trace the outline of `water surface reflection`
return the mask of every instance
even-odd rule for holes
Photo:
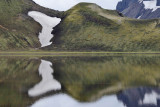
[[[55,95],[43,98],[35,102],[36,103],[31,106],[32,107],[65,107],[63,106],[68,107],[107,107],[105,106],[112,107],[124,107],[123,103],[118,101],[115,95],[111,96],[107,96],[103,97],[98,100],[94,102],[79,102],[68,95],[66,94],[57,94],[59,95]]]
[[[43,76],[42,77],[42,78],[41,82],[37,84],[32,88],[28,91],[28,93],[30,97],[34,97],[47,93],[47,92],[55,90],[56,92],[56,90],[60,90],[61,88],[61,84],[55,79],[54,78],[52,74],[53,74],[53,69],[51,68],[52,64],[51,62],[43,60],[41,60],[41,63],[39,67],[39,75]]]
[[[65,107],[107,107],[105,106],[110,107],[160,107],[160,89],[158,88],[154,88],[141,87],[137,88],[133,88],[125,90],[116,95],[110,95],[106,96],[106,95],[96,101],[92,102],[80,102],[78,101],[66,94],[60,93],[62,94],[58,94],[51,96],[45,97],[35,102],[31,107],[64,107],[64,103],[65,105]]]
[[[48,107],[52,106],[53,107],[69,106],[70,107],[74,106],[79,107],[95,107],[93,106],[107,107],[105,106],[114,107],[160,107],[160,91],[159,87],[160,81],[160,56],[156,55],[156,56],[149,55],[145,56],[129,55],[126,56],[121,55],[117,56],[106,56],[96,57],[92,56],[84,57],[43,57],[39,58],[29,57],[1,57],[0,60],[0,99],[0,106],[18,107],[16,106],[24,107],[28,106],[35,107],[39,107],[43,106]]]
[[[124,105],[126,105],[126,107],[160,107],[160,88],[152,88],[144,87],[140,87],[138,88],[133,88],[122,91],[121,93],[117,95],[118,100],[122,102],[123,102]]]

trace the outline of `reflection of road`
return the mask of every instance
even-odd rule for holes
[[[57,94],[59,95],[55,95],[41,99],[35,102],[31,107],[124,107],[122,102],[119,102],[116,97],[115,95],[111,96],[107,96],[103,97],[97,101],[95,102],[86,102],[88,103],[79,102],[72,98],[66,94]]]
[[[46,93],[53,90],[60,90],[61,88],[61,84],[56,80],[54,78],[52,74],[53,73],[53,69],[51,68],[52,64],[51,62],[43,60],[41,60],[41,63],[39,67],[39,75],[43,76],[42,77],[42,80],[32,88],[28,91],[29,96],[32,97],[38,96]]]

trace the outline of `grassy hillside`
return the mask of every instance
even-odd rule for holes
[[[41,7],[30,0],[1,0],[0,3],[0,43],[0,50],[22,50],[32,48],[40,47],[40,44],[38,38],[38,34],[41,29],[41,26],[27,15],[28,11],[34,10],[46,13],[47,15],[61,17],[61,16],[60,12],[56,11]]]
[[[46,48],[46,49],[51,50],[60,50],[81,51],[134,51],[160,51],[160,21],[159,19],[147,20],[140,20],[130,19],[115,11],[107,10],[103,9],[95,4],[85,3],[80,3],[64,13],[67,15],[65,16],[60,24],[56,27],[54,29],[53,33],[55,36],[52,40],[54,44],[53,45]]]
[[[44,13],[50,16],[55,16],[63,19],[60,24],[54,28],[53,34],[56,36],[52,39],[53,43],[51,46],[44,48],[47,50],[51,50],[74,51],[124,51],[122,52],[131,51],[145,51],[143,52],[149,51],[153,52],[154,51],[160,51],[160,19],[146,20],[140,20],[130,19],[126,17],[116,11],[108,10],[103,9],[95,4],[87,3],[81,3],[75,6],[69,10],[65,12],[61,12],[44,8],[36,4],[30,0],[1,0],[0,3],[0,50],[4,51],[9,50],[27,50],[36,48],[41,46],[38,40],[38,34],[41,29],[40,25],[27,15],[28,11],[39,11]]]

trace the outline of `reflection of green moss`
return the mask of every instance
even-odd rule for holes
[[[97,57],[93,56],[87,57],[88,56],[80,57],[43,57],[44,60],[52,61],[53,65],[54,72],[53,74],[55,79],[56,79],[61,83],[62,87],[62,92],[67,93],[71,96],[77,100],[82,101],[93,101],[107,94],[114,94],[119,92],[127,88],[141,86],[160,86],[160,75],[159,71],[160,67],[160,56],[140,56],[132,55],[134,56],[127,55],[129,56],[124,56],[118,55],[120,56],[105,56]],[[16,107],[18,106],[25,107],[31,104],[36,100],[41,97],[35,98],[29,98],[27,94],[28,89],[33,86],[40,81],[38,74],[38,67],[41,61],[33,58],[19,57],[1,57],[0,60],[1,65],[0,66],[0,93],[1,91],[0,98],[0,106],[7,106]]]
[[[53,63],[53,67],[55,71],[54,75],[56,79],[62,83],[63,88],[70,94],[75,98],[81,101],[88,101],[97,99],[97,97],[100,97],[106,94],[116,93],[126,88],[140,86],[159,86],[160,74],[159,75],[160,63],[160,57],[156,57],[130,56],[122,57],[124,56],[115,57],[110,56],[106,57],[102,57],[98,58],[94,57],[87,58],[89,57],[73,58],[65,58],[57,60],[55,60],[56,58],[52,60]]]
[[[24,107],[27,105],[31,104],[33,99],[29,99],[25,94],[27,94],[28,88],[37,83],[40,79],[38,76],[38,70],[37,72],[40,62],[39,60],[33,60],[25,58],[6,58],[8,57],[2,58],[1,56],[0,61],[0,93],[1,91],[0,98],[0,106],[5,107],[16,107],[21,106],[19,107]]]

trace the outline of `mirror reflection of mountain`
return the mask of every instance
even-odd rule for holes
[[[52,64],[51,62],[43,60],[41,60],[41,63],[39,67],[39,75],[43,76],[42,77],[42,78],[41,82],[37,84],[32,88],[28,91],[29,96],[34,97],[44,94],[47,92],[54,90],[59,90],[61,89],[61,85],[58,81],[54,79],[52,73],[53,73],[53,69],[51,68]]]
[[[159,72],[160,70],[160,57],[158,56],[107,56],[105,57],[70,57],[66,58],[62,57],[57,59],[51,58],[45,59],[52,62],[54,66],[55,73],[54,74],[55,78],[62,84],[62,87],[67,93],[80,101],[94,101],[98,99],[103,96],[103,95],[116,93],[127,88],[133,87],[144,86],[159,86],[159,82],[160,76]]]
[[[65,94],[59,94],[51,96],[46,97],[39,100],[34,103],[31,107],[53,107],[53,105],[56,107],[63,107],[65,103],[65,107],[107,107],[105,106],[110,107],[160,107],[160,89],[158,88],[153,88],[141,87],[139,88],[133,88],[122,91],[120,94],[114,95],[104,96],[96,101],[94,102],[79,102],[76,100],[70,97],[69,95]]]
[[[71,57],[41,57],[37,58],[31,57],[0,57],[0,93],[1,91],[0,98],[0,106],[9,106],[14,107],[18,106],[25,107],[31,105],[37,104],[42,101],[42,103],[51,100],[54,104],[58,104],[57,99],[63,106],[63,99],[69,99],[68,101],[72,102],[79,105],[79,106],[88,104],[92,106],[95,104],[100,105],[104,102],[113,101],[120,105],[125,105],[128,107],[133,107],[129,104],[139,104],[139,107],[148,107],[147,103],[148,104],[154,107],[159,107],[159,88],[155,88],[159,86],[160,81],[160,76],[159,72],[160,68],[160,56],[158,55],[153,56],[151,55],[142,56],[142,55],[117,55],[112,56],[101,56],[97,57],[91,56],[85,56],[77,57],[79,56]],[[41,91],[42,88],[36,88],[40,93],[37,94],[33,97],[28,95],[28,91],[33,89],[36,87],[44,87],[42,83],[50,81],[51,79],[51,83],[55,80],[61,87],[59,91],[49,90]],[[133,88],[135,87],[141,87],[139,88]],[[147,99],[151,99],[152,97],[152,101]],[[115,107],[113,104],[111,107]],[[107,105],[108,103],[103,103],[105,104]],[[37,75],[40,74],[40,76]]]
[[[35,58],[17,57],[0,57],[0,93],[1,91],[0,98],[0,107],[24,107],[29,104],[33,102],[33,101],[28,98],[26,94],[29,88],[30,87],[40,81],[40,79],[37,74],[39,65],[40,64],[40,60]]]
[[[160,89],[158,88],[151,88],[142,87],[138,88],[128,89],[117,95],[118,100],[123,102],[126,107],[160,107]]]
[[[80,102],[66,94],[57,94],[59,95],[55,95],[43,98],[35,102],[31,107],[54,107],[52,106],[57,107],[64,107],[64,103],[65,105],[65,107],[107,107],[105,106],[110,107],[124,107],[123,103],[118,101],[115,95],[109,96],[105,96],[99,99],[95,102]]]

